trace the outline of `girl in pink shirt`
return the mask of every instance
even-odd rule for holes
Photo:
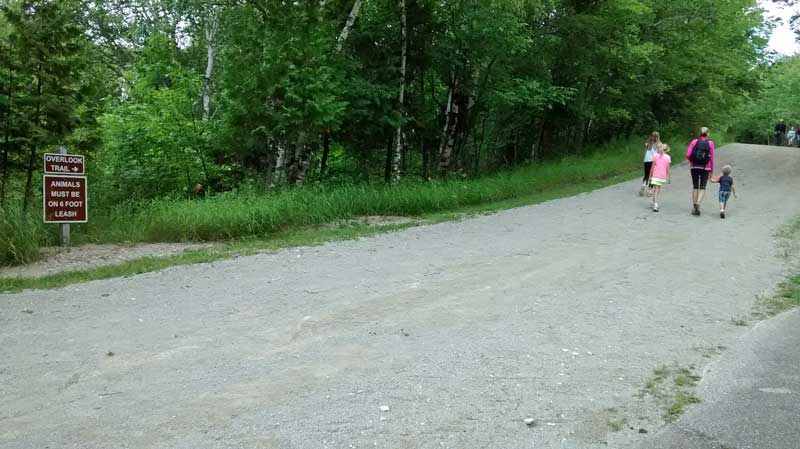
[[[658,212],[658,200],[660,196],[662,186],[666,184],[670,183],[670,169],[671,159],[668,153],[670,149],[668,145],[660,145],[657,150],[657,154],[654,156],[650,176],[650,181],[653,187],[653,198],[652,209],[654,212]]]

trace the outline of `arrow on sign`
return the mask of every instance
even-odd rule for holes
[[[78,170],[78,168],[77,167],[73,167],[72,170],[73,172],[77,172]]]

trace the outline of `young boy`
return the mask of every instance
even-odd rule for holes
[[[717,178],[710,178],[711,182],[719,183],[720,218],[725,220],[725,214],[727,202],[732,192],[734,198],[738,198],[733,183],[733,178],[730,176],[732,172],[732,168],[729,164],[722,168],[722,173],[723,175]]]

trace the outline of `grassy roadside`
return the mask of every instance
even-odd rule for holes
[[[250,238],[235,240],[218,247],[188,251],[182,254],[168,257],[148,257],[112,266],[100,267],[89,270],[64,272],[37,278],[18,278],[0,279],[0,292],[10,293],[30,289],[52,289],[83,282],[135,275],[159,270],[174,266],[211,262],[241,256],[252,255],[259,252],[293,247],[318,245],[333,241],[351,240],[387,232],[392,232],[423,224],[431,224],[459,219],[480,214],[540,203],[570,196],[604,187],[628,180],[637,174],[638,170],[631,171],[599,180],[589,180],[569,184],[524,196],[505,200],[467,206],[444,212],[437,212],[419,215],[412,222],[379,226],[369,226],[362,224],[342,224],[336,227],[326,226],[316,226],[279,232],[268,238]]]
[[[775,292],[771,295],[766,297],[760,297],[757,305],[757,309],[754,314],[756,318],[764,319],[775,316],[798,307],[800,307],[800,274],[795,274],[779,285]],[[800,248],[800,216],[787,224],[779,231],[778,237],[784,240],[784,256],[788,258]]]
[[[228,241],[240,239],[271,239],[284,232],[354,219],[365,216],[394,216],[419,217],[442,213],[458,213],[464,209],[519,199],[576,185],[581,186],[619,176],[635,174],[640,163],[642,139],[633,139],[623,142],[610,144],[579,156],[573,155],[559,160],[524,166],[477,178],[464,178],[453,176],[449,179],[425,182],[409,179],[397,185],[371,184],[347,185],[310,185],[300,188],[266,191],[248,190],[224,193],[200,200],[162,199],[145,202],[130,201],[117,204],[94,203],[89,223],[72,226],[72,240],[77,246],[84,243],[195,242]],[[41,224],[41,210],[32,207],[25,213],[13,209],[19,201],[7,201],[5,210],[0,207],[0,266],[30,263],[39,257],[39,247],[53,245],[56,236],[55,227]]]
[[[516,169],[477,179],[462,179],[427,183],[411,182],[393,186],[312,187],[261,194],[226,194],[200,201],[172,200],[157,201],[133,211],[123,206],[99,212],[93,221],[74,230],[73,241],[79,243],[117,243],[199,241],[222,241],[226,244],[169,257],[140,259],[115,266],[75,272],[60,273],[39,278],[0,279],[0,292],[12,292],[27,289],[55,288],[82,282],[144,273],[172,266],[208,262],[273,249],[321,244],[330,241],[360,238],[382,232],[388,232],[419,224],[447,221],[470,215],[518,207],[570,196],[632,179],[640,174],[641,140],[635,139],[619,144],[613,144],[589,154]],[[414,223],[377,227],[351,225],[348,220],[369,215],[411,217]],[[27,262],[38,249],[32,242],[43,226],[29,226],[30,233],[16,235],[16,241],[25,246],[31,255],[20,260]],[[6,241],[14,246],[13,226],[12,235]],[[51,241],[52,237],[40,237],[41,241]]]
[[[146,257],[116,265],[100,267],[88,270],[63,272],[37,278],[18,278],[0,279],[0,293],[7,293],[30,289],[52,289],[83,282],[135,275],[156,271],[174,266],[212,262],[242,256],[252,255],[258,252],[300,246],[310,246],[332,241],[353,239],[390,231],[399,230],[410,225],[391,225],[376,227],[361,225],[344,226],[330,229],[311,229],[282,233],[269,240],[243,240],[227,243],[218,247],[188,251],[178,255],[166,257]]]

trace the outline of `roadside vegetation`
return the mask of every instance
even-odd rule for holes
[[[318,244],[333,240],[351,239],[423,224],[455,219],[475,214],[534,204],[599,188],[629,179],[638,174],[641,142],[634,140],[627,143],[610,145],[594,154],[526,167],[473,180],[454,180],[425,183],[403,183],[394,186],[322,188],[312,187],[274,192],[223,195],[197,200],[160,200],[141,206],[135,214],[124,211],[86,225],[74,226],[74,240],[80,243],[111,243],[186,240],[224,240],[225,245],[192,251],[182,255],[162,258],[150,258],[95,270],[59,274],[36,279],[0,279],[0,291],[15,291],[27,288],[54,288],[78,282],[143,273],[175,265],[206,262],[280,248]],[[32,216],[29,231],[14,227],[21,232],[13,238],[30,243],[52,243],[55,238],[55,227],[38,225],[37,218]],[[370,226],[349,221],[367,215],[410,217],[407,223]],[[34,255],[39,248],[30,244],[27,249]]]
[[[600,2],[509,0],[443,2],[431,0],[338,0],[318,2],[159,0],[13,0],[0,2],[0,245],[0,266],[35,261],[40,247],[54,243],[54,226],[45,228],[40,222],[42,154],[64,143],[71,153],[87,155],[89,224],[75,227],[75,242],[117,242],[258,239],[364,215],[422,216],[556,192],[578,191],[639,170],[641,141],[654,129],[671,131],[679,148],[700,125],[711,126],[718,137],[745,95],[759,91],[761,74],[771,59],[766,49],[769,24],[754,0],[671,2],[648,0]],[[695,70],[701,54],[704,70]]]
[[[663,417],[666,422],[672,422],[678,419],[690,405],[699,403],[700,399],[695,395],[694,390],[701,378],[693,373],[692,368],[677,366],[670,366],[664,365],[656,369],[640,391],[640,397],[652,397],[663,410]]]
[[[755,316],[758,318],[767,318],[772,317],[795,308],[800,307],[800,273],[796,273],[780,284],[774,293],[764,296],[758,295]],[[800,218],[796,218],[784,226],[778,233],[778,237],[783,240],[784,255],[791,264],[800,250]]]
[[[800,126],[800,108],[796,105],[800,104],[800,56],[782,58],[774,64],[765,67],[761,84],[762,88],[755,94],[751,93],[746,94],[741,107],[736,113],[732,128],[736,131],[735,139],[740,142],[766,145],[775,143],[775,126],[778,120],[784,120],[788,128]]]
[[[781,284],[776,293],[766,300],[765,305],[765,312],[767,316],[774,316],[795,308],[800,307],[800,275],[795,275],[785,282]]]
[[[114,243],[200,241],[228,241],[246,239],[274,240],[291,231],[308,232],[309,227],[339,222],[364,216],[403,216],[429,219],[436,214],[491,210],[517,206],[577,193],[627,179],[639,174],[641,139],[631,139],[626,142],[612,143],[590,154],[511,169],[478,178],[425,181],[407,181],[394,185],[360,185],[338,186],[313,185],[300,188],[265,191],[239,191],[195,199],[160,199],[137,203],[127,202],[96,212],[91,222],[84,225],[73,225],[73,239],[75,243]],[[36,259],[39,247],[55,243],[57,227],[42,225],[38,210],[27,214],[9,208],[0,220],[2,263],[9,264],[27,263]]]

